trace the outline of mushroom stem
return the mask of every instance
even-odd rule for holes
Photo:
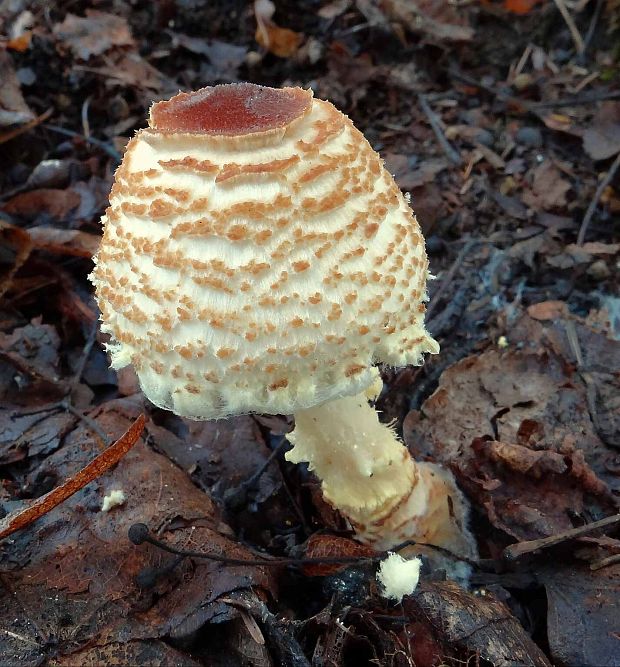
[[[388,549],[407,540],[444,547],[462,556],[476,557],[475,543],[467,527],[467,502],[457,487],[451,473],[432,463],[416,463],[391,427],[380,422],[376,410],[370,406],[365,393],[338,399],[295,413],[296,428],[288,437],[294,447],[286,456],[291,463],[308,462],[310,469],[321,479],[324,498],[351,522],[360,541],[380,549]]]

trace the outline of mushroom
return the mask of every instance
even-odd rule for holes
[[[314,99],[311,91],[298,88],[275,89],[244,83],[202,88],[152,105],[148,128],[141,130],[129,143],[111,193],[110,204],[103,218],[104,232],[92,275],[114,369],[133,364],[145,394],[155,405],[194,420],[216,419],[246,413],[294,414],[296,424],[287,460],[307,463],[320,479],[325,499],[347,517],[360,541],[384,550],[408,539],[444,547],[467,556],[475,555],[475,546],[467,527],[466,503],[449,472],[431,463],[416,463],[389,425],[382,424],[369,401],[381,388],[376,362],[397,366],[423,363],[424,353],[438,353],[439,347],[424,327],[428,264],[422,234],[407,201],[373,149],[351,121],[328,102]]]

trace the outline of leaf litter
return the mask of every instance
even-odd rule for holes
[[[262,3],[211,3],[53,3],[42,13],[19,1],[0,4],[0,69],[7,84],[0,93],[0,146],[6,168],[0,171],[0,505],[6,521],[69,480],[145,412],[145,434],[118,464],[50,512],[4,540],[0,547],[0,661],[24,664],[417,665],[461,664],[469,660],[498,665],[614,665],[618,651],[618,523],[575,536],[571,530],[617,514],[620,483],[618,232],[617,64],[612,57],[614,16],[587,4],[568,6],[586,43],[585,56],[573,52],[574,37],[560,12],[548,3],[365,2]],[[429,326],[443,348],[420,369],[382,369],[386,389],[378,401],[385,420],[393,420],[414,455],[450,466],[472,505],[472,519],[482,558],[470,592],[423,568],[421,586],[398,608],[380,598],[367,548],[355,542],[342,519],[323,501],[315,478],[283,460],[287,416],[249,416],[205,425],[178,419],[146,405],[132,372],[111,373],[95,326],[98,316],[86,282],[114,169],[129,138],[142,125],[151,102],[183,89],[246,79],[269,85],[312,85],[316,96],[331,99],[363,130],[411,200],[424,230],[435,280],[430,283]],[[170,548],[240,559],[322,557],[322,564],[269,567],[224,564],[170,554],[150,543],[135,545],[128,538],[129,528],[140,523]],[[103,501],[113,492],[123,492],[124,502],[102,513]],[[329,561],[343,557],[359,559],[353,567]]]

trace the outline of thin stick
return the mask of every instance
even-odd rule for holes
[[[588,29],[586,35],[584,39],[584,50],[581,55],[582,59],[586,60],[585,59],[586,52],[589,47],[593,37],[604,6],[605,4],[605,0],[598,0]]]
[[[574,21],[567,8],[564,0],[554,0],[554,1],[564,20],[571,34],[577,52],[580,56],[584,52],[585,48],[584,42],[578,30]]]
[[[87,136],[71,130],[68,130],[59,126],[51,124],[44,124],[45,128],[66,136],[76,138],[80,138],[87,142],[100,148],[104,151],[117,162],[120,163],[122,158],[119,152],[116,150],[106,142],[100,140],[93,137]]]
[[[256,558],[252,559],[236,558],[196,551],[179,549],[151,536],[148,526],[142,523],[132,524],[129,529],[128,536],[130,541],[137,546],[144,543],[148,543],[166,552],[179,556],[202,559],[233,565],[248,565],[267,566],[290,565],[345,564],[354,564],[362,562],[376,562],[385,558],[392,552],[398,552],[408,547],[415,546],[430,548],[457,560],[465,562],[474,567],[479,567],[479,562],[457,554],[446,548],[431,544],[419,543],[413,540],[407,540],[385,551],[379,552],[374,556],[320,557],[293,558],[287,557]]]
[[[600,90],[569,98],[537,102],[531,102],[508,94],[484,84],[470,76],[456,69],[450,69],[448,73],[453,78],[491,94],[501,102],[512,104],[517,107],[520,107],[526,111],[533,113],[540,109],[587,105],[601,101],[620,99],[620,91],[616,90]]]
[[[505,548],[502,555],[505,560],[512,561],[516,560],[523,555],[544,549],[561,543],[568,540],[583,536],[600,529],[620,523],[620,513],[598,521],[587,524],[586,525],[565,531],[559,534],[535,540],[525,541],[509,546]]]
[[[580,227],[577,239],[577,245],[583,245],[588,227],[596,209],[598,203],[604,191],[611,182],[620,166],[620,154],[619,152],[606,175],[600,182],[587,210]]]
[[[49,118],[53,112],[53,108],[50,108],[37,117],[25,124],[15,129],[0,135],[0,144],[7,142],[39,125]]]
[[[118,462],[134,445],[142,433],[145,423],[145,415],[140,415],[124,434],[115,443],[105,450],[77,473],[55,489],[37,499],[28,507],[20,511],[10,513],[4,519],[0,520],[0,539],[26,527],[49,512],[89,483],[103,474]]]
[[[418,97],[421,108],[425,114],[434,133],[439,143],[449,159],[452,163],[458,166],[462,164],[462,160],[460,155],[448,141],[443,132],[440,119],[431,108],[426,98],[422,93]]]
[[[472,248],[479,241],[470,238],[465,245],[464,245],[443,279],[438,291],[433,295],[433,299],[426,312],[426,318],[428,322],[438,303],[449,285],[452,281],[457,271],[460,267]]]
[[[590,564],[590,569],[593,571],[598,570],[613,564],[620,563],[620,554],[614,554],[614,555],[601,559]]]

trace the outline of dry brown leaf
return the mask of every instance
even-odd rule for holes
[[[562,172],[549,160],[547,160],[534,170],[532,186],[531,190],[524,193],[522,198],[525,204],[534,209],[553,209],[560,208],[566,205],[567,201],[566,195],[571,188],[571,184],[567,179],[563,177]]]
[[[474,31],[468,24],[467,15],[463,8],[455,6],[446,0],[381,0],[381,7],[389,19],[403,24],[406,28],[415,33],[419,33],[428,38],[443,41],[470,41],[474,35]]]
[[[90,258],[97,251],[100,241],[100,236],[79,230],[69,229],[61,229],[48,226],[31,227],[28,231],[35,248],[53,253]]]
[[[0,520],[0,539],[5,537],[25,528],[48,513],[118,463],[123,456],[134,446],[143,431],[145,423],[145,416],[141,414],[120,438],[80,470],[73,474],[61,484],[48,493],[38,498],[25,508],[11,513]]]
[[[257,27],[255,38],[259,45],[275,55],[284,58],[290,57],[296,53],[304,39],[303,35],[292,30],[278,26],[272,19],[275,9],[275,5],[269,0],[255,0],[254,5],[255,16],[257,23]]]
[[[125,18],[92,9],[86,9],[86,17],[81,17],[68,13],[63,22],[55,25],[53,31],[58,40],[74,54],[79,59],[86,61],[92,56],[101,55],[114,46],[136,46]]]
[[[529,306],[526,313],[532,318],[538,320],[555,320],[568,317],[569,312],[566,303],[561,301],[545,301]]]
[[[191,638],[213,618],[224,621],[239,615],[218,600],[236,590],[252,589],[266,596],[273,585],[269,573],[260,567],[228,566],[197,560],[185,563],[156,579],[153,590],[140,590],[134,577],[145,568],[159,568],[174,558],[147,544],[136,548],[127,538],[128,527],[137,522],[146,522],[159,537],[173,546],[241,558],[251,557],[247,550],[222,536],[226,529],[209,497],[193,485],[186,474],[164,457],[148,448],[141,437],[128,454],[111,470],[57,507],[54,511],[3,543],[0,559],[0,615],[11,620],[11,626],[20,636],[4,636],[0,645],[0,663],[32,664],[48,650],[48,638],[37,629],[45,626],[55,639],[54,655],[63,656],[60,665],[97,664],[98,655],[107,663],[126,664],[146,660],[149,654],[126,650],[127,645]],[[44,475],[60,480],[68,477],[100,451],[87,427],[80,425],[64,439],[62,447],[31,472],[24,483],[35,489]],[[89,415],[108,436],[115,440],[141,412],[141,406],[129,400],[110,402]],[[110,512],[101,512],[103,497],[114,489],[124,490],[126,502]],[[178,662],[176,653],[156,650],[151,654],[166,664],[194,664],[190,661]]]
[[[603,160],[611,157],[620,152],[620,102],[616,101],[607,101],[602,103],[589,128],[584,131],[583,138],[583,147],[587,154],[594,160]]]
[[[548,606],[548,635],[551,657],[555,665],[586,665],[611,667],[617,664],[620,645],[617,610],[620,605],[620,564],[595,572],[590,571],[585,567],[571,563],[563,568],[555,564],[547,567],[538,574],[545,586]]]
[[[348,557],[357,557],[361,559],[374,556],[375,552],[372,548],[348,538],[326,534],[315,534],[310,537],[306,543],[305,558],[322,558],[326,559]],[[304,565],[303,569],[305,576],[327,576],[338,571],[349,565],[322,563]]]
[[[575,317],[563,319],[559,305],[546,303],[532,312],[538,319],[525,316],[507,333],[509,346],[505,352],[494,349],[463,359],[442,374],[437,391],[423,404],[421,413],[414,411],[407,416],[403,429],[405,439],[416,456],[432,458],[452,467],[459,481],[493,524],[518,539],[535,539],[571,528],[570,512],[608,512],[611,500],[608,487],[613,491],[620,488],[620,483],[613,473],[615,452],[604,443],[617,439],[618,407],[609,397],[615,382],[613,373],[620,370],[620,345],[584,325]],[[577,360],[566,330],[574,326],[584,369],[588,368],[587,379],[577,370]]]
[[[20,267],[24,264],[30,253],[32,248],[32,243],[28,232],[10,224],[0,220],[0,299],[11,287],[13,278]]]
[[[21,217],[27,220],[33,220],[42,214],[46,214],[56,220],[63,220],[67,218],[72,210],[76,209],[80,205],[81,199],[80,195],[72,189],[41,188],[18,194],[11,198],[3,205],[3,209],[9,214]]]
[[[620,244],[609,244],[598,242],[589,242],[582,245],[576,244],[570,244],[565,247],[563,252],[553,257],[548,257],[546,260],[548,264],[554,267],[564,269],[571,268],[580,264],[591,263],[596,256],[612,256],[620,252]]]
[[[0,47],[0,127],[25,123],[33,120],[35,116],[26,103],[22,95],[20,85],[15,73],[12,59],[6,50]]]

